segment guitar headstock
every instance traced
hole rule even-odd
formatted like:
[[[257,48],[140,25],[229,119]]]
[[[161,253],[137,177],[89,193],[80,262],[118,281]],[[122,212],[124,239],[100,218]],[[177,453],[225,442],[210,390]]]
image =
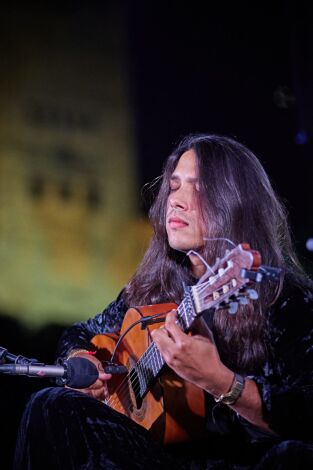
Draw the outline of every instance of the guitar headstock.
[[[256,273],[261,263],[261,256],[259,252],[250,249],[250,245],[242,243],[238,245],[230,251],[226,252],[224,257],[216,260],[215,264],[212,268],[208,268],[197,284],[191,287],[191,292],[197,316],[206,309],[215,308],[226,308],[232,314],[236,313],[239,304],[248,304],[249,298],[253,300],[258,298],[257,292],[251,288],[251,280],[252,276],[248,273]],[[258,280],[257,276],[253,276],[257,282]]]

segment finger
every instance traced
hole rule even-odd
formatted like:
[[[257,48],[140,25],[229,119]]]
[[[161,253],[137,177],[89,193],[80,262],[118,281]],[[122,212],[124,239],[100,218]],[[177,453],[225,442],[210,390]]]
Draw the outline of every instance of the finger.
[[[173,340],[169,337],[167,330],[163,327],[152,331],[151,334],[154,341],[157,347],[163,355],[166,351],[170,349],[173,344]]]
[[[106,382],[104,385],[101,381],[96,381],[98,382],[89,387],[84,389],[74,389],[80,392],[88,395],[94,398],[100,399],[104,399],[109,397],[109,394],[106,386]]]
[[[174,341],[177,342],[181,341],[187,336],[181,329],[176,322],[177,318],[177,314],[176,310],[173,310],[166,316],[165,327],[168,332]]]
[[[107,384],[104,384],[103,393],[103,398],[107,400],[110,398],[110,394],[108,389]]]
[[[104,387],[100,388],[102,389],[93,390],[93,389],[87,391],[86,393],[90,396],[96,399],[101,400],[107,399],[106,398]]]
[[[99,374],[98,380],[99,378],[102,381],[106,381],[111,379],[112,378],[112,374],[110,374],[100,371]]]
[[[97,379],[97,381],[92,384],[88,387],[87,386],[86,390],[94,390],[101,389],[104,385],[104,384],[101,380]]]
[[[175,367],[176,356],[176,352],[177,348],[176,343],[168,336],[168,332],[165,328],[161,328],[153,331],[153,337],[154,341],[164,360],[171,368]]]

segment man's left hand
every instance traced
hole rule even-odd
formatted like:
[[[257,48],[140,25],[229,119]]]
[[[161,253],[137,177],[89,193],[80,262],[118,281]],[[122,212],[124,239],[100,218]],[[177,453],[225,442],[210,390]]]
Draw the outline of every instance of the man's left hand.
[[[189,336],[182,331],[176,322],[177,316],[175,309],[167,315],[164,327],[152,331],[152,336],[155,343],[166,363],[172,369],[182,378],[204,389],[215,396],[222,394],[227,392],[232,382],[234,374],[221,362],[216,346],[212,340],[201,335],[197,335]]]

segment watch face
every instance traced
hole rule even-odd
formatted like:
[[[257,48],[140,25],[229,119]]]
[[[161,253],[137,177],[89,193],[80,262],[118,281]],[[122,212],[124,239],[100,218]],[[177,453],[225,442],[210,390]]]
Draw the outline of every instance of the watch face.
[[[225,404],[230,405],[234,404],[236,401],[240,396],[244,387],[245,382],[244,378],[236,374],[234,383],[232,386],[230,391],[222,398],[221,402]]]
[[[229,405],[233,405],[240,396],[243,390],[245,383],[245,379],[241,376],[239,374],[235,374],[234,382],[233,383],[229,392],[224,395],[222,395],[218,398],[214,398],[217,403],[221,403]]]
[[[227,405],[231,405],[231,404],[235,403],[235,402],[237,398],[231,397],[224,397],[221,401],[221,403],[223,403]]]

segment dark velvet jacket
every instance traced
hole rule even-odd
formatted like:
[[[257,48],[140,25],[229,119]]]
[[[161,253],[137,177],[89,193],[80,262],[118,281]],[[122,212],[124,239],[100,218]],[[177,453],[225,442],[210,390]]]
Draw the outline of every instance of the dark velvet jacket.
[[[207,394],[207,428],[210,433],[225,438],[236,435],[238,440],[244,441],[249,444],[293,439],[298,440],[313,441],[312,425],[313,421],[313,293],[308,290],[304,291],[294,288],[285,293],[267,313],[268,319],[268,326],[269,356],[259,375],[251,377],[258,385],[263,404],[263,411],[264,417],[275,434],[271,434],[261,431],[243,419],[225,405],[217,406],[212,397]],[[94,335],[119,330],[127,308],[121,294],[103,312],[85,322],[77,323],[65,331],[58,346],[58,357],[66,357],[70,350],[79,348],[88,349],[90,345],[90,340]]]

